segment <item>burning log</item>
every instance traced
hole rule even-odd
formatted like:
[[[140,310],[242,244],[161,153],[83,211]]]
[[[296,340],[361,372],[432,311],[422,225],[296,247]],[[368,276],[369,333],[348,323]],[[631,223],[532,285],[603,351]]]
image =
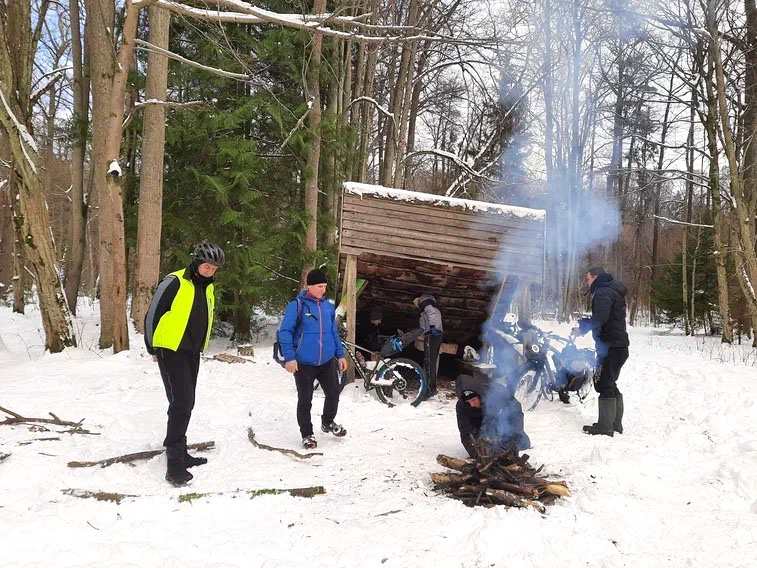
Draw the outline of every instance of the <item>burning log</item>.
[[[537,475],[543,467],[533,468],[528,462],[529,456],[525,454],[520,455],[516,447],[492,444],[485,440],[477,440],[474,445],[477,455],[475,459],[459,459],[444,455],[437,456],[437,463],[457,472],[432,473],[431,477],[436,490],[462,501],[468,506],[481,506],[490,507],[503,504],[508,507],[533,508],[541,513],[545,513],[545,506],[550,504],[560,497],[569,496],[570,492],[565,481],[547,479]]]

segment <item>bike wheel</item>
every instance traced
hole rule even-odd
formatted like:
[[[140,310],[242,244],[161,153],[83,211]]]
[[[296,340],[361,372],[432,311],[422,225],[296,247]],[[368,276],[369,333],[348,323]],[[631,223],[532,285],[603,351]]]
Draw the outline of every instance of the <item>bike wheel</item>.
[[[376,387],[377,395],[381,401],[390,405],[411,404],[417,401],[423,393],[426,385],[424,374],[421,366],[411,359],[399,358],[387,362],[379,371],[376,378],[378,383]]]

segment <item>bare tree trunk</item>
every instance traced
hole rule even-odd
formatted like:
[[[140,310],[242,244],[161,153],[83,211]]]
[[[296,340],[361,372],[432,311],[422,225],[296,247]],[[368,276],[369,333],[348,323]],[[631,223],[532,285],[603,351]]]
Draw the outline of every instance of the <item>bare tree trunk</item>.
[[[20,209],[19,192],[18,185],[19,181],[14,166],[14,159],[11,157],[11,166],[9,176],[9,191],[13,224],[13,312],[23,314],[25,313],[25,286],[26,278],[24,242],[22,221],[23,217]]]
[[[388,127],[385,143],[384,164],[380,184],[388,187],[393,185],[394,177],[395,159],[400,153],[398,149],[401,134],[399,122],[402,118],[404,106],[405,93],[407,89],[407,80],[411,62],[414,57],[415,42],[411,45],[402,45],[399,70],[390,101],[390,109],[395,121],[387,121]],[[414,25],[410,22],[417,22],[419,0],[411,0],[406,21],[408,25]]]
[[[21,217],[17,221],[22,231],[24,246],[33,270],[39,300],[43,326],[45,331],[45,348],[53,352],[58,352],[69,346],[75,346],[76,342],[70,313],[66,303],[57,269],[57,259],[50,229],[50,222],[40,177],[40,156],[31,134],[31,87],[32,69],[40,25],[33,33],[31,25],[31,5],[25,2],[12,2],[5,8],[4,21],[0,21],[0,122],[8,137],[14,161],[14,169],[18,177],[19,206]],[[37,15],[39,21],[43,21],[50,2],[42,2]]]
[[[715,70],[717,100],[719,109],[722,134],[731,177],[731,193],[735,207],[737,231],[739,242],[739,253],[736,264],[737,277],[744,292],[753,326],[757,321],[757,296],[754,289],[757,284],[757,254],[755,250],[754,215],[756,213],[744,189],[728,113],[726,82],[723,69],[718,27],[716,17],[716,0],[708,0],[706,13],[707,25],[710,36],[709,47]],[[756,133],[748,132],[746,138],[751,138]],[[750,30],[757,35],[757,30]],[[754,342],[757,343],[757,335]]]
[[[111,202],[109,197],[106,176],[108,167],[104,142],[107,138],[111,94],[115,64],[113,31],[114,27],[114,0],[85,0],[87,15],[88,40],[86,44],[89,54],[92,91],[92,139],[97,142],[92,145],[91,166],[93,170],[93,191],[97,196],[98,210],[98,259],[100,310],[100,327],[99,348],[106,349],[113,346],[114,304],[111,294],[113,284],[113,236]]]
[[[136,271],[131,308],[131,317],[135,327],[140,333],[144,333],[144,319],[148,309],[154,289],[160,276],[163,174],[165,135],[165,107],[159,104],[147,106],[144,110],[138,222]],[[151,51],[148,55],[146,87],[146,99],[165,100],[166,96],[168,68],[168,59]],[[149,43],[167,50],[169,41],[170,12],[154,5],[149,7]]]
[[[719,154],[717,144],[717,104],[713,90],[713,67],[712,58],[708,56],[708,73],[705,81],[707,94],[707,113],[704,126],[707,136],[707,144],[710,156],[708,189],[710,194],[713,229],[714,250],[718,287],[718,303],[721,322],[721,342],[726,343],[733,343],[733,333],[729,310],[729,294],[726,265],[727,249],[723,233],[724,229],[721,206],[719,168]]]
[[[404,85],[398,85],[400,94],[398,98],[399,104],[399,130],[397,138],[397,153],[395,159],[395,165],[393,183],[393,187],[400,187],[405,178],[404,172],[406,165],[404,160],[407,143],[408,122],[414,89],[413,85],[416,65],[418,42],[414,41],[406,48],[409,52],[404,81]],[[415,27],[418,23],[418,7],[413,13],[414,3],[411,3],[408,25]],[[394,117],[398,117],[396,111]]]
[[[313,34],[311,55],[307,70],[307,81],[305,97],[311,107],[307,121],[312,138],[304,175],[305,183],[305,211],[308,218],[308,222],[305,234],[305,251],[306,259],[302,269],[301,282],[305,282],[307,274],[313,267],[312,256],[317,249],[318,178],[321,144],[321,125],[320,66],[321,62],[323,34],[317,32]],[[317,15],[323,13],[326,8],[326,0],[315,0],[312,13]]]
[[[661,132],[661,136],[657,167],[657,180],[655,184],[653,210],[653,230],[651,260],[650,281],[650,294],[658,278],[659,271],[657,266],[659,261],[659,228],[660,202],[663,183],[662,174],[664,162],[665,148],[665,143],[670,125],[669,120],[673,89],[674,75],[671,74],[668,91],[668,97],[666,103]],[[657,312],[655,304],[650,301],[650,316],[653,324],[657,324]]]
[[[361,182],[366,182],[367,174],[367,167],[369,155],[369,144],[371,139],[374,108],[372,104],[363,101],[361,110],[360,127],[360,145],[358,157],[359,163],[358,171],[356,181]],[[365,76],[362,82],[362,91],[357,91],[363,96],[372,96],[378,52],[377,45],[371,45],[367,47],[368,54],[365,66]],[[375,24],[377,20],[377,0],[371,0],[371,23]]]
[[[111,215],[110,226],[112,233],[112,281],[110,290],[101,288],[106,294],[110,294],[113,307],[113,322],[112,333],[114,354],[129,349],[129,344],[126,303],[127,299],[125,229],[123,206],[123,178],[119,162],[127,78],[133,59],[138,12],[130,0],[126,0],[125,8],[126,14],[123,26],[122,41],[118,54],[110,95],[108,125],[106,134],[104,158],[107,165],[106,182],[107,197],[110,201],[109,210]]]
[[[80,31],[79,0],[69,0],[69,14],[71,25],[73,80],[73,134],[71,172],[72,177],[71,198],[71,218],[68,239],[69,254],[65,275],[65,293],[71,312],[75,315],[85,251],[85,228],[87,212],[87,204],[84,191],[84,169],[88,129],[89,111],[89,74],[88,65],[83,57],[82,40]],[[85,31],[85,45],[87,35]]]
[[[685,217],[686,225],[683,226],[682,241],[682,300],[684,319],[685,335],[694,335],[693,325],[694,321],[689,321],[688,312],[689,299],[688,284],[688,233],[689,227],[692,221],[694,160],[693,146],[694,140],[694,119],[696,110],[697,99],[696,90],[692,89],[691,93],[690,116],[689,120],[690,124],[689,131],[687,138],[686,160],[687,176],[688,174],[685,205],[686,211]]]

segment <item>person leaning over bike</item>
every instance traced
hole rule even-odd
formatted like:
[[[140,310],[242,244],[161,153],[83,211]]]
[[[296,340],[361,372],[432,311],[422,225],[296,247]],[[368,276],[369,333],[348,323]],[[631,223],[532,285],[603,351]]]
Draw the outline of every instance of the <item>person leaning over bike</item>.
[[[213,274],[224,264],[225,256],[222,248],[207,242],[202,242],[196,246],[193,253],[194,259],[189,267],[169,274],[158,285],[145,318],[145,331],[144,338],[147,350],[158,364],[169,404],[166,436],[163,443],[166,448],[167,462],[166,480],[175,485],[183,485],[194,477],[186,469],[207,463],[207,458],[189,456],[186,447],[186,433],[195,401],[195,394],[199,369],[200,353],[207,348],[213,321],[214,299]]]
[[[300,292],[297,298],[288,304],[279,330],[279,337],[286,370],[294,374],[298,397],[296,414],[304,448],[312,449],[317,447],[311,419],[311,412],[314,383],[318,380],[325,395],[322,418],[321,431],[340,437],[347,435],[345,428],[334,422],[338,409],[339,395],[338,371],[345,371],[347,367],[344,350],[339,337],[336,323],[334,305],[325,298],[328,281],[323,271],[316,269],[308,272],[306,289]]]
[[[428,380],[426,394],[421,398],[424,400],[437,394],[437,372],[439,352],[443,339],[443,328],[441,312],[438,308],[435,297],[429,294],[424,294],[413,300],[413,304],[420,310],[419,325],[424,334],[424,356],[423,371]]]
[[[601,267],[590,268],[586,275],[586,281],[592,295],[592,317],[578,320],[578,327],[572,330],[573,335],[582,335],[591,330],[595,343],[598,363],[600,366],[599,379],[595,381],[595,390],[599,393],[598,412],[598,421],[591,425],[586,425],[582,428],[587,434],[613,436],[614,432],[623,433],[622,420],[624,412],[623,396],[616,386],[621,369],[629,356],[629,339],[626,329],[626,286],[614,278]]]

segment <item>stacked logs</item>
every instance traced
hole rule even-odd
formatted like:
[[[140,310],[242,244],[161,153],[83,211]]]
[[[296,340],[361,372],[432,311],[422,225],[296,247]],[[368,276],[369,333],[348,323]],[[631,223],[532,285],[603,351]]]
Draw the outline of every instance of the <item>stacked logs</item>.
[[[551,504],[559,497],[571,495],[565,481],[554,481],[538,476],[543,466],[535,470],[528,462],[529,455],[525,454],[519,456],[518,450],[511,447],[490,447],[482,440],[476,444],[477,457],[472,459],[459,459],[440,454],[436,459],[439,464],[450,469],[456,470],[457,473],[432,473],[431,477],[436,490],[461,501],[468,506],[477,506],[492,507],[496,505],[504,505],[510,507],[533,508],[541,513],[545,513],[545,506]]]

